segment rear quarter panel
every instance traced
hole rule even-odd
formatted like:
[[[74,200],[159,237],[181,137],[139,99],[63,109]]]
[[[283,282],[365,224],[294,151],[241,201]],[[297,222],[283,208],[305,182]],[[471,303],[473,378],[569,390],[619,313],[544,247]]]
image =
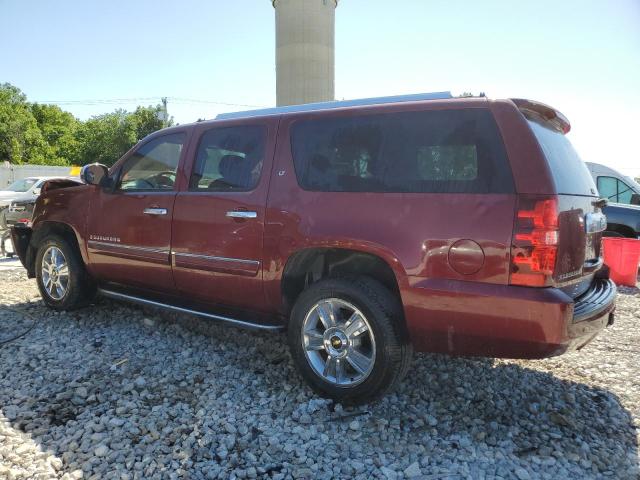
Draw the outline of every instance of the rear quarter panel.
[[[511,240],[516,194],[366,193],[305,191],[298,184],[292,157],[290,137],[290,128],[296,120],[332,115],[352,115],[364,112],[385,113],[414,110],[451,108],[451,104],[431,100],[428,104],[377,107],[339,112],[321,112],[284,116],[280,125],[273,176],[269,195],[265,231],[265,293],[268,304],[276,310],[281,308],[281,278],[288,258],[299,250],[317,247],[333,247],[362,251],[376,255],[385,260],[395,273],[403,300],[409,300],[409,288],[426,278],[437,278],[503,284],[508,283],[509,249]],[[470,239],[478,243],[484,253],[480,268],[472,274],[462,274],[452,268],[449,261],[450,249],[457,241]],[[485,100],[459,102],[459,108],[488,108]]]

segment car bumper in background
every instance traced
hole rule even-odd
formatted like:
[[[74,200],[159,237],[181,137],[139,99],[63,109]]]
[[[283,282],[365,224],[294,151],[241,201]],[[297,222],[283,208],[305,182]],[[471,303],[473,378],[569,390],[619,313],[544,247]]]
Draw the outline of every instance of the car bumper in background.
[[[615,308],[616,286],[610,279],[595,279],[589,290],[575,300],[557,288],[531,288],[437,279],[423,280],[402,292],[408,330],[416,351],[448,353],[454,355],[483,356],[509,358],[542,358],[561,354],[569,350],[579,349],[590,341],[613,320],[613,312]]]

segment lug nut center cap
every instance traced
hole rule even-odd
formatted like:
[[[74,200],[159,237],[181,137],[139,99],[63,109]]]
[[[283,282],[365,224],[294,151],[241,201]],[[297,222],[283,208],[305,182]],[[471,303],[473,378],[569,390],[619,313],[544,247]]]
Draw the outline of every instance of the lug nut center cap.
[[[349,343],[348,339],[346,335],[343,331],[338,328],[334,327],[326,331],[324,335],[324,345],[327,352],[333,356],[341,357],[346,354]]]

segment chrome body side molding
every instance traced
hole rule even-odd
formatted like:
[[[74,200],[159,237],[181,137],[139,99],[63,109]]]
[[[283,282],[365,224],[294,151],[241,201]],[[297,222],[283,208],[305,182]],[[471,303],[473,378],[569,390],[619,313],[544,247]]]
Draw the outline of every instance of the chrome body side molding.
[[[177,312],[189,314],[205,318],[229,325],[251,330],[282,331],[285,327],[282,325],[267,325],[249,322],[228,317],[176,306],[122,293],[100,288],[98,292],[102,295],[109,298],[160,308]]]
[[[260,261],[254,260],[213,256],[175,251],[172,254],[172,264],[174,268],[180,268],[205,271],[230,273],[235,275],[254,276],[258,274],[260,266]]]
[[[88,248],[95,253],[102,255],[120,257],[130,259],[143,261],[160,264],[168,264],[170,252],[169,250],[129,245],[118,243],[105,242],[93,240],[88,240]]]

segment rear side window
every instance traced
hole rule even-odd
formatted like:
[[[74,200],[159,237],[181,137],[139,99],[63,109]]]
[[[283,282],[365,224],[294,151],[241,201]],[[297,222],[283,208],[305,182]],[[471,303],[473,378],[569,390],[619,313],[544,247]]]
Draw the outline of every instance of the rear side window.
[[[266,135],[266,128],[259,126],[238,126],[212,129],[204,133],[198,147],[195,165],[190,181],[189,190],[226,191],[245,191],[252,190],[257,185],[262,168]]]
[[[468,109],[460,110],[411,112],[368,115],[300,121],[292,127],[292,147],[297,178],[303,189],[315,191],[332,191],[468,193],[513,193],[513,182],[504,147],[492,115],[488,110]]]
[[[528,116],[528,122],[545,155],[554,180],[557,194],[581,195],[592,196],[596,195],[596,188],[592,177],[586,165],[581,159],[566,136],[562,133],[545,125],[536,119]]]

